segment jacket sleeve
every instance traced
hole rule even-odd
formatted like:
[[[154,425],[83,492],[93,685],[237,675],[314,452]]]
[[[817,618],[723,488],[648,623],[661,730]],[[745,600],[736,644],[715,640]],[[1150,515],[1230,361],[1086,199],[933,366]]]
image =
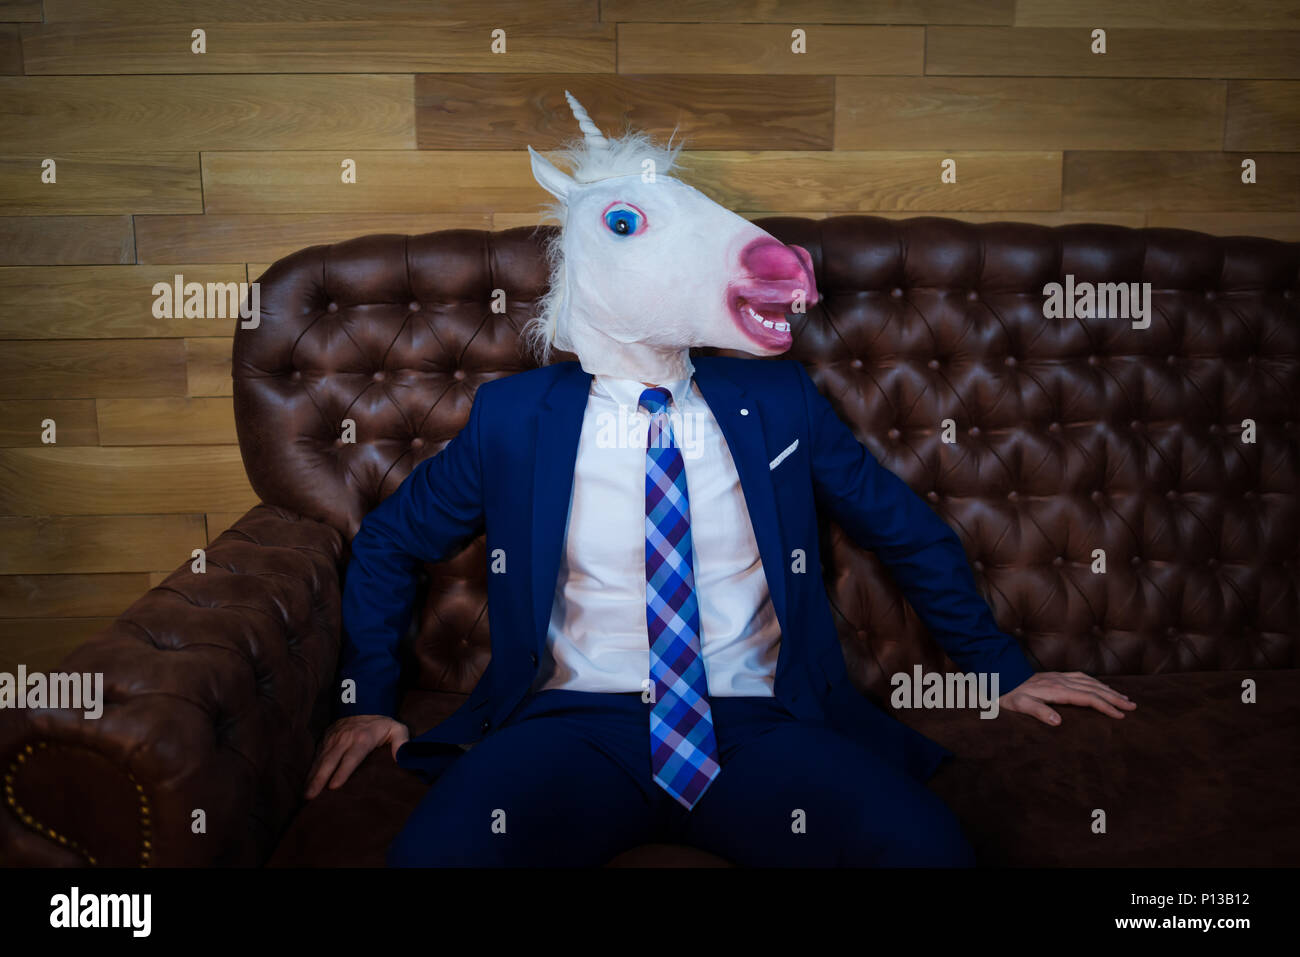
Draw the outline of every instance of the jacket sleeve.
[[[466,426],[436,455],[418,464],[393,493],[365,517],[354,539],[342,597],[343,648],[341,678],[355,682],[355,702],[341,701],[338,717],[366,714],[396,716],[400,663],[396,653],[410,623],[417,590],[419,563],[434,563],[451,557],[483,530],[484,512],[481,461],[481,427],[484,388],[477,390]]]
[[[1013,638],[998,629],[990,608],[977,589],[965,550],[955,532],[899,477],[883,467],[842,421],[797,361],[809,424],[813,481],[818,502],[859,547],[875,552],[886,565],[919,617],[957,665],[969,672],[999,673],[999,691],[1004,694],[1031,676],[1035,670]]]

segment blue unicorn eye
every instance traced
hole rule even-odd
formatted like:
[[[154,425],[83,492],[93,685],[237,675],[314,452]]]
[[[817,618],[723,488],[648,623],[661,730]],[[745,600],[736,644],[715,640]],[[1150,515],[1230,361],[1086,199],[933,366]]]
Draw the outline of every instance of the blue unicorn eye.
[[[608,229],[619,236],[629,236],[635,234],[642,226],[642,216],[634,210],[623,207],[619,207],[609,210],[605,215],[605,222]]]

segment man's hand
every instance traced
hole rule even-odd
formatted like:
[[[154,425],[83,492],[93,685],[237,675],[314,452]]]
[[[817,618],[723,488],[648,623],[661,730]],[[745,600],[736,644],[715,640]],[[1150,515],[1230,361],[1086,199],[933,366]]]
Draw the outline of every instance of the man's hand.
[[[1095,679],[1080,672],[1040,672],[1033,675],[1011,691],[1000,697],[999,705],[1001,709],[1028,714],[1049,725],[1060,725],[1061,717],[1048,703],[1069,704],[1089,707],[1115,718],[1124,718],[1123,712],[1135,709],[1137,705],[1126,696]]]
[[[365,758],[380,745],[389,742],[394,759],[399,747],[409,739],[409,729],[399,722],[381,715],[358,715],[338,720],[328,728],[316,760],[309,774],[309,782],[304,796],[309,799],[316,797],[327,784],[330,789],[340,788]]]

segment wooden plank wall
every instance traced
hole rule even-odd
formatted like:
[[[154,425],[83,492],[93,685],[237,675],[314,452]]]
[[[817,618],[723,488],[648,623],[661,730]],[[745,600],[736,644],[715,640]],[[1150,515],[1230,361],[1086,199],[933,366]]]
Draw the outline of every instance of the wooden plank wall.
[[[897,217],[936,213],[967,219],[1172,226],[1300,240],[1300,0],[446,0],[0,0],[0,600],[0,669],[50,667],[255,502],[236,449],[228,361],[233,322],[152,318],[152,285],[178,273],[199,282],[255,279],[265,264],[306,245],[380,231],[415,233],[450,227],[502,228],[535,222],[545,194],[532,182],[524,146],[550,150],[575,131],[561,92],[571,88],[609,133],[633,126],[686,136],[688,180],[744,215],[868,212]],[[341,158],[361,164],[358,185],[339,187]],[[956,158],[960,182],[941,186],[937,166]],[[1240,183],[1241,159],[1257,161],[1258,183]],[[42,420],[57,421],[57,445],[41,442]],[[42,183],[42,162],[56,161],[57,182]],[[1096,28],[1106,30],[1106,53],[1091,52]],[[191,51],[193,30],[205,30],[206,53]],[[492,30],[505,30],[505,52],[492,52]],[[791,50],[796,29],[806,38],[806,53]]]

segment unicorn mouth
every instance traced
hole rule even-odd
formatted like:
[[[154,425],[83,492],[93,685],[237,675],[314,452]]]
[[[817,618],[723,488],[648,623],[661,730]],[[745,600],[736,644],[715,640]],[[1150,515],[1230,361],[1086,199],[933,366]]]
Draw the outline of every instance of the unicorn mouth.
[[[765,351],[785,351],[792,342],[791,327],[786,318],[789,301],[769,301],[751,300],[738,295],[732,302],[732,316],[741,332]]]

